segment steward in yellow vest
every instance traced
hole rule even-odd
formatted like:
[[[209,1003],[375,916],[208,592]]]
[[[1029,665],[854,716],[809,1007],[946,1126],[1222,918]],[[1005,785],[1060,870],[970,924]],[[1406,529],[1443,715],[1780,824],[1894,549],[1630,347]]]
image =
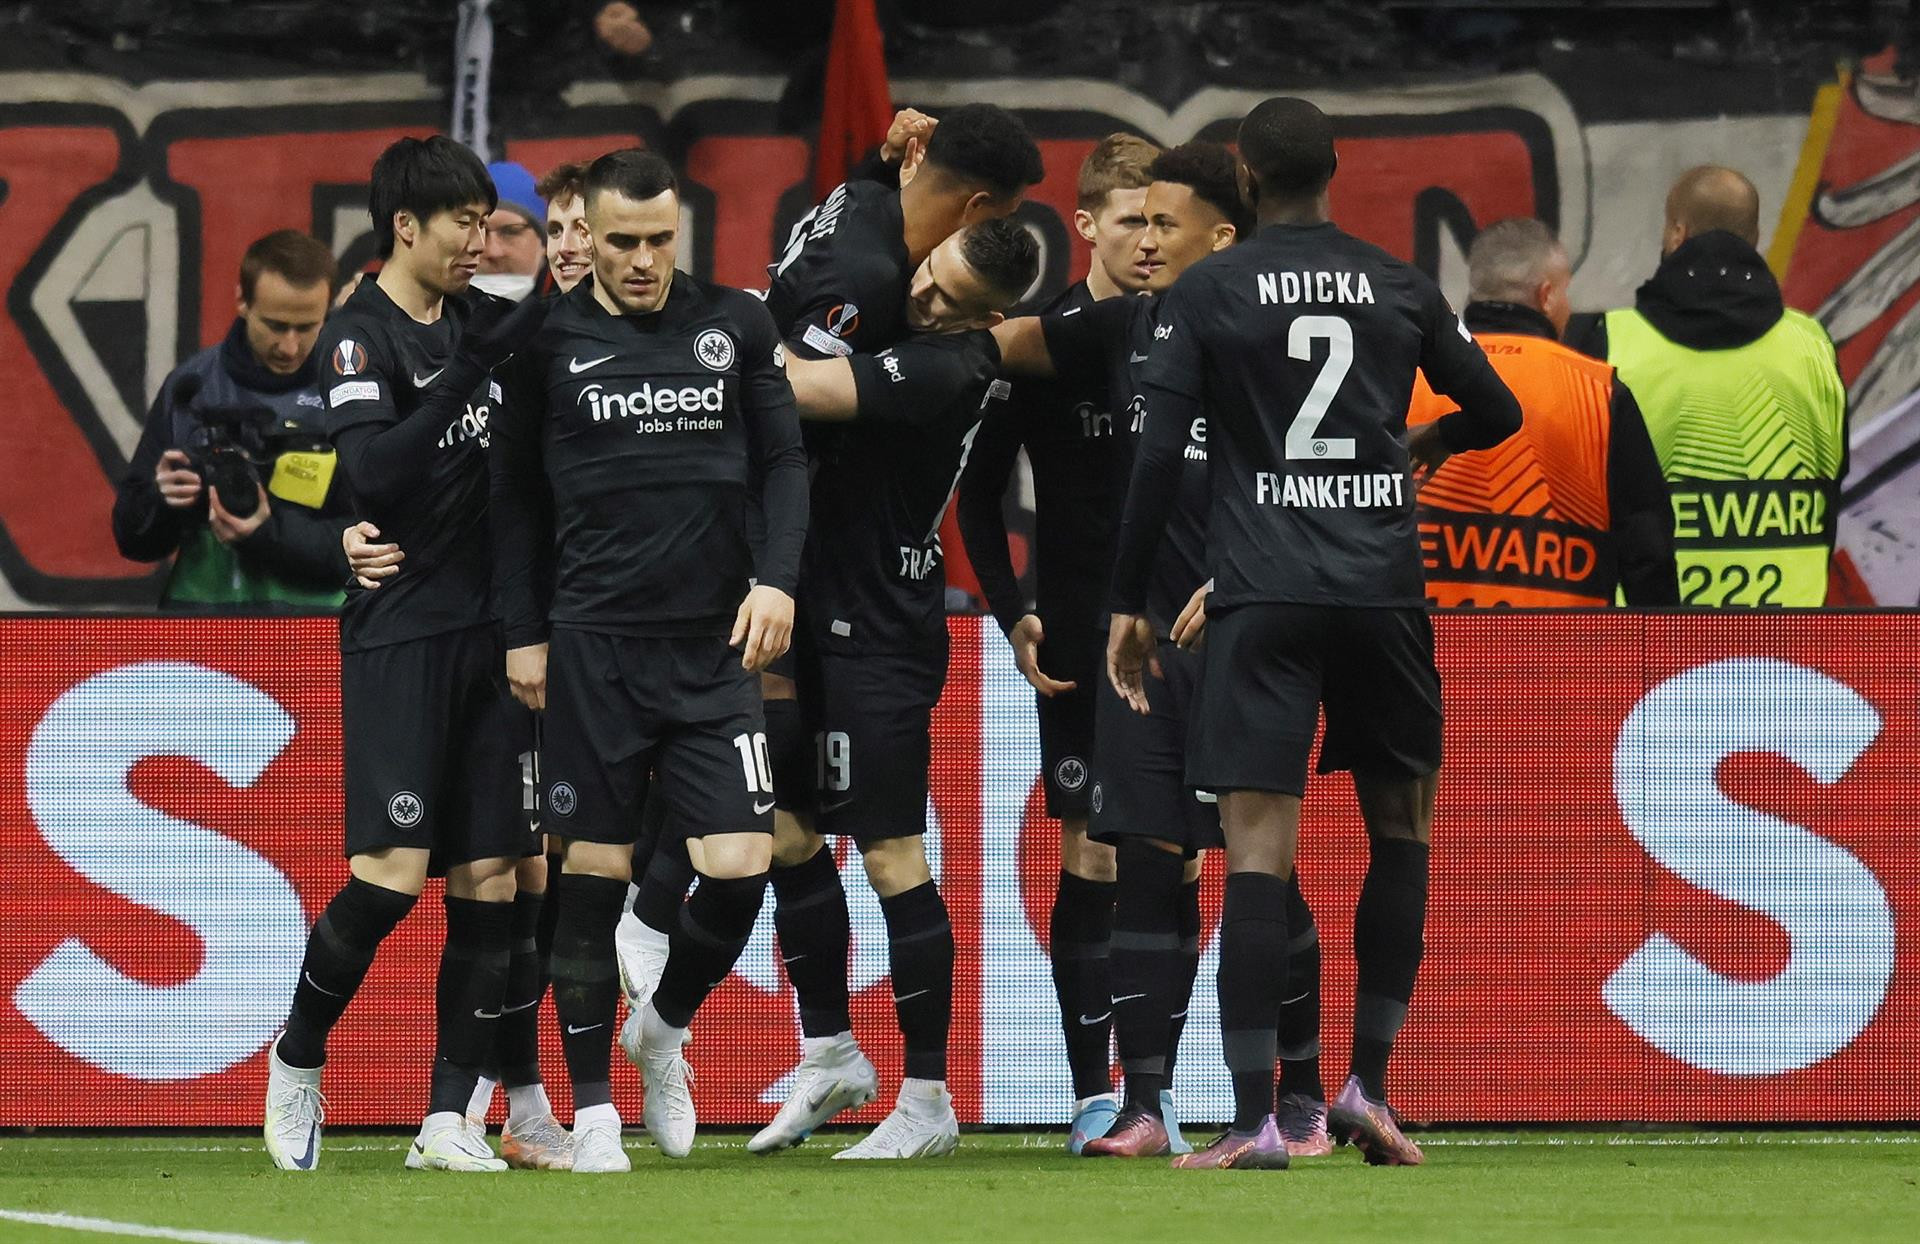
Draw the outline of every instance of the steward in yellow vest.
[[[1831,340],[1817,320],[1783,306],[1779,286],[1756,249],[1757,195],[1731,170],[1701,168],[1683,178],[1669,198],[1669,248],[1658,270],[1637,292],[1635,308],[1607,312],[1601,330],[1583,344],[1612,363],[1638,399],[1672,496],[1681,603],[1712,606],[1817,606],[1825,604],[1840,482],[1847,469],[1847,398]],[[1726,227],[1691,230],[1703,218]]]

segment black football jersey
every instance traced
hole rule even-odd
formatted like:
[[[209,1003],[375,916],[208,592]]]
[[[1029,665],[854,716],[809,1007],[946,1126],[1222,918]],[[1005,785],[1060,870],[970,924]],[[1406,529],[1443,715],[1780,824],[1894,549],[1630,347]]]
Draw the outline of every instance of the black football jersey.
[[[485,382],[465,399],[463,414],[450,418],[428,457],[420,463],[417,488],[384,504],[354,493],[354,513],[379,527],[381,541],[398,543],[406,555],[397,573],[372,590],[350,586],[341,619],[341,648],[350,652],[446,633],[491,621],[495,615],[490,597],[491,556],[487,520],[488,486],[486,459],[490,417],[497,402],[496,388]],[[320,359],[320,385],[331,435],[366,424],[381,428],[398,425],[420,407],[452,356],[470,308],[463,296],[448,296],[435,323],[419,323],[393,302],[374,280],[366,280],[326,323],[314,348]]]
[[[1345,606],[1422,607],[1425,595],[1406,442],[1406,416],[1416,371],[1423,369],[1434,388],[1461,400],[1463,412],[1518,412],[1504,386],[1431,279],[1416,268],[1326,223],[1309,226],[1269,225],[1252,238],[1195,264],[1162,299],[1144,370],[1149,421],[1162,391],[1198,403],[1210,431],[1211,501],[1207,527],[1216,609],[1249,602],[1283,602]],[[1489,445],[1513,429],[1495,429]]]
[[[551,623],[624,636],[726,635],[752,579],[794,593],[805,523],[805,460],[778,337],[765,306],[750,293],[706,283],[676,272],[664,308],[649,315],[615,315],[597,301],[591,279],[558,300],[533,342],[497,371],[504,402],[495,417],[494,486],[499,586],[510,646],[539,641],[546,634],[541,570],[552,560]],[[765,540],[749,544],[749,512],[765,502]],[[542,507],[551,503],[551,543],[541,542]]]
[[[782,257],[769,268],[768,309],[786,344],[800,358],[848,357],[856,353],[871,354],[895,342],[905,331],[905,311],[911,278],[898,190],[871,181],[853,181],[839,186],[795,225]]]
[[[1103,386],[1110,396],[1117,435],[1106,484],[1108,532],[1115,531],[1148,415],[1141,387],[1142,370],[1158,330],[1159,297],[1124,296],[1045,316],[1042,322],[1056,373],[1077,387]],[[1145,610],[1157,629],[1164,635],[1197,588],[1206,581],[1209,431],[1204,410],[1182,430],[1182,455],[1178,477],[1178,497],[1154,557]],[[1102,598],[1112,569],[1111,535],[1100,565]],[[1107,617],[1101,612],[1095,622],[1104,631]]]
[[[977,437],[961,487],[961,521],[971,559],[990,608],[1005,630],[1027,611],[1006,548],[1000,504],[1020,450],[1026,450],[1033,479],[1035,608],[1048,627],[1096,627],[1103,614],[1118,506],[1114,483],[1119,479],[1120,420],[1130,392],[1113,401],[1104,365],[1049,379],[1015,379],[1008,401],[992,403]],[[1096,303],[1084,281],[1071,286],[1038,313],[1083,312]],[[969,514],[983,516],[976,527]]]
[[[946,655],[945,572],[939,530],[986,409],[1005,399],[1009,386],[993,377],[999,353],[988,333],[919,335],[879,354],[853,357],[859,417],[847,426],[840,453],[816,468],[804,567],[806,622],[823,651]]]

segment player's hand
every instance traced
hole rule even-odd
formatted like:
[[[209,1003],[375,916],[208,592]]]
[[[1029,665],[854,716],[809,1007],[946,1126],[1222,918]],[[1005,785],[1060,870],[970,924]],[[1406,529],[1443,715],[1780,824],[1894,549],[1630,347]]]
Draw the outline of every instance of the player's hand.
[[[1170,632],[1170,638],[1182,649],[1195,649],[1203,643],[1207,624],[1206,601],[1213,584],[1209,581],[1196,590],[1177,618]]]
[[[742,665],[747,671],[760,672],[785,653],[790,645],[794,614],[794,601],[787,593],[766,585],[759,585],[752,589],[740,606],[729,642],[730,646],[743,648]]]
[[[217,490],[208,489],[209,529],[222,544],[231,546],[251,535],[265,523],[270,515],[271,509],[266,490],[256,481],[258,504],[253,514],[245,518],[236,517],[221,504]]]
[[[199,474],[192,469],[191,459],[181,450],[171,449],[164,452],[156,465],[155,482],[165,504],[174,509],[188,509],[196,505],[203,488],[203,482]]]
[[[1446,446],[1439,433],[1438,420],[1410,429],[1408,435],[1408,451],[1416,492],[1423,487],[1452,455],[1452,451]]]
[[[373,543],[380,535],[379,529],[370,522],[362,521],[345,528],[342,533],[342,543],[352,575],[361,587],[371,589],[379,587],[381,581],[396,574],[405,555],[396,543]]]
[[[553,300],[530,294],[517,302],[489,295],[480,295],[461,334],[459,352],[488,370],[503,362],[532,340],[544,322]]]
[[[1076,689],[1077,682],[1053,679],[1039,669],[1038,649],[1045,639],[1042,621],[1036,614],[1026,614],[1018,621],[1008,635],[1018,669],[1039,694],[1049,697]]]
[[[917,139],[923,147],[937,125],[937,119],[916,109],[907,108],[897,112],[890,125],[881,149],[881,155],[884,162],[893,163],[901,161],[906,155],[909,142]]]
[[[547,680],[548,643],[543,642],[508,650],[506,661],[507,677],[514,698],[531,710],[544,711]]]
[[[1157,657],[1154,633],[1151,624],[1144,615],[1114,613],[1111,619],[1107,652],[1107,673],[1113,688],[1137,713],[1148,715],[1149,707],[1144,686],[1144,675],[1149,672],[1157,678],[1164,676]]]

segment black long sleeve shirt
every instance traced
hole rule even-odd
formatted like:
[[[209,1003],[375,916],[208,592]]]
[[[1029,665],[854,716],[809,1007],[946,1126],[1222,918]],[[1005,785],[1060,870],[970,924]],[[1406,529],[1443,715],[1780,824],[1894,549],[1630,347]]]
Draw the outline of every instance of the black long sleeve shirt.
[[[590,279],[559,299],[533,342],[496,371],[503,397],[491,453],[495,580],[510,647],[540,642],[551,625],[623,635],[725,636],[752,581],[794,594],[807,522],[807,475],[796,410],[773,320],[761,301],[742,291],[706,283],[676,272],[664,308],[649,315],[615,315],[598,303]],[[765,520],[758,539],[749,535],[755,502]],[[551,571],[551,609],[543,607]]]

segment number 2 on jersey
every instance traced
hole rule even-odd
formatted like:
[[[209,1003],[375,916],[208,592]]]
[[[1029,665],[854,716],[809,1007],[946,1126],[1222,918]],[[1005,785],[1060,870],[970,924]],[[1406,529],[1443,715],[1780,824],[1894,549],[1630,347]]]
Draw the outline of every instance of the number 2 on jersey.
[[[1315,435],[1351,366],[1354,355],[1352,330],[1347,320],[1331,316],[1303,316],[1293,320],[1288,335],[1288,355],[1295,360],[1312,361],[1314,341],[1324,339],[1328,344],[1327,358],[1285,435],[1285,455],[1288,460],[1307,459],[1350,460],[1356,458],[1356,444],[1353,438],[1320,438]]]

